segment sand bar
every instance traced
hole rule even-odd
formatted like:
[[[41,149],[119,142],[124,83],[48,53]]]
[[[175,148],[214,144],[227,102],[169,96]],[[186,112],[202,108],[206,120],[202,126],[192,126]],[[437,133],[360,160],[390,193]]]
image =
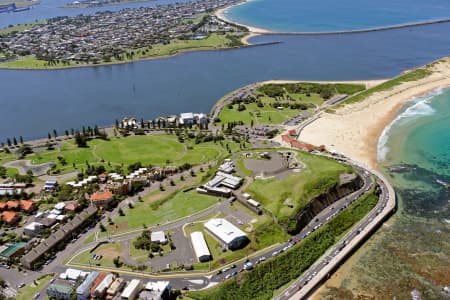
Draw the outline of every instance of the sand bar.
[[[334,113],[322,113],[321,117],[304,128],[301,133],[299,139],[302,141],[317,145],[323,144],[329,149],[333,149],[367,165],[372,168],[376,168],[377,164],[377,146],[378,140],[385,127],[391,123],[405,104],[419,96],[423,95],[438,88],[450,86],[450,59],[446,58],[429,68],[434,72],[430,75],[417,81],[406,82],[385,91],[374,93],[361,102],[347,105],[339,109]]]

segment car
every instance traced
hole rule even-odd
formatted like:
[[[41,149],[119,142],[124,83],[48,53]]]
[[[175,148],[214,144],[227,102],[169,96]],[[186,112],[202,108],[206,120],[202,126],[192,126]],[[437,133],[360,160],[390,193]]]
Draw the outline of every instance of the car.
[[[21,288],[23,288],[25,285],[25,283],[21,283],[16,287]]]
[[[238,273],[235,271],[233,271],[230,275],[232,276],[236,276]]]
[[[274,257],[278,255],[279,253],[279,251],[275,251],[272,253],[272,257]]]
[[[244,264],[243,269],[245,270],[249,270],[253,269],[253,264],[250,262],[248,262]]]
[[[242,268],[238,270],[238,273],[241,273],[245,271],[245,270],[246,269]]]
[[[229,279],[230,277],[231,279],[231,274],[228,274],[225,276],[225,280]]]
[[[230,268],[232,267],[226,267],[222,269],[223,274],[224,273],[232,269]]]
[[[216,276],[218,276],[222,274],[223,273],[222,270],[219,270],[216,274]]]
[[[39,292],[35,294],[32,299],[34,300],[39,298],[40,297],[40,293]]]

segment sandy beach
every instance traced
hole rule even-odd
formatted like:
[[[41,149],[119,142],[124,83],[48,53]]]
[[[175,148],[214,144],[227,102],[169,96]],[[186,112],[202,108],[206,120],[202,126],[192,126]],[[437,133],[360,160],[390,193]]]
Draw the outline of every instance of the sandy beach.
[[[272,31],[264,29],[251,26],[235,22],[235,21],[230,20],[226,17],[225,12],[229,9],[236,6],[241,5],[249,1],[244,1],[237,4],[229,6],[219,9],[215,12],[215,16],[222,20],[223,20],[229,23],[235,24],[241,26],[246,27],[253,36],[260,34],[269,33]],[[246,38],[250,38],[248,35]]]
[[[321,117],[304,128],[300,135],[300,140],[306,142],[316,145],[324,144],[329,150],[335,150],[348,156],[373,168],[377,168],[377,146],[378,140],[385,127],[391,123],[405,104],[419,96],[423,95],[438,88],[450,86],[450,58],[445,59],[429,68],[434,72],[430,75],[417,81],[405,82],[386,91],[374,93],[362,102],[347,105],[339,109],[334,113],[322,113]]]

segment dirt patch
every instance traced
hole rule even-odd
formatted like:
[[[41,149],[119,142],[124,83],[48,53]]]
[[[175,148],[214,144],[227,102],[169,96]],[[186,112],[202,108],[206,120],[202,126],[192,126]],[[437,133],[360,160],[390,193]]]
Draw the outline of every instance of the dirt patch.
[[[111,231],[119,231],[124,230],[128,228],[128,223],[120,223],[118,224],[112,224],[108,226],[108,230]]]
[[[113,259],[116,257],[121,255],[121,253],[117,248],[115,245],[108,245],[108,246],[102,249],[100,249],[97,251],[96,252],[97,255],[101,255],[105,258]]]

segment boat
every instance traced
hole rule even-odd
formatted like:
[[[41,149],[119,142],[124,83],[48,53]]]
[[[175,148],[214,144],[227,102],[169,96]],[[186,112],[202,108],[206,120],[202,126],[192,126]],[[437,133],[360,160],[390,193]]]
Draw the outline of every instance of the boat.
[[[437,183],[442,185],[443,186],[447,189],[450,189],[450,183],[448,183],[442,180],[438,179],[436,179],[436,181]]]
[[[411,171],[413,168],[409,166],[405,165],[395,165],[388,167],[388,168],[390,172],[398,173],[402,173]]]

